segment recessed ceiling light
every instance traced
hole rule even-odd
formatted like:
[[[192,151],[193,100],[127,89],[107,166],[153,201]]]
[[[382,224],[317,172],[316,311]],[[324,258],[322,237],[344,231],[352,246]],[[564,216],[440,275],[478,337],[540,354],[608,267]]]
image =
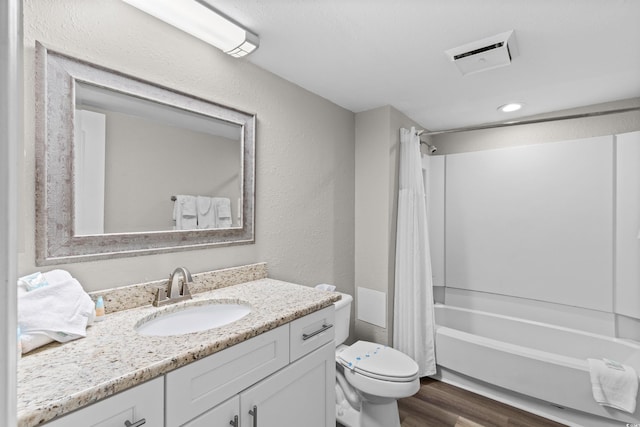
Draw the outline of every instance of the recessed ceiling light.
[[[505,113],[512,112],[519,110],[523,107],[523,103],[508,103],[498,107],[498,110]]]

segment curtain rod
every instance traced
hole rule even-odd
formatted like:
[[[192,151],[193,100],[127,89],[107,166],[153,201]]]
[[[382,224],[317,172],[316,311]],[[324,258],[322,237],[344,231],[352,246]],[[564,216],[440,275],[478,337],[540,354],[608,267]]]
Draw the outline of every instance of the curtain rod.
[[[422,130],[423,131],[417,131],[418,136],[428,136],[460,132],[498,128],[520,125],[532,124],[556,121],[591,117],[623,113],[640,110],[640,106],[636,107],[633,107],[611,110],[562,116],[545,118],[506,122],[480,125],[430,132]]]

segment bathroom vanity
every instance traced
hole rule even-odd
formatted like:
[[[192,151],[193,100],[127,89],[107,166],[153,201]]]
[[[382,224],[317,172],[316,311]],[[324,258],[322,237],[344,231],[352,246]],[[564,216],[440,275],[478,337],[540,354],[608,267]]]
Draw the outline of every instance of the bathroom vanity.
[[[55,345],[25,357],[19,362],[19,426],[26,427],[46,423],[49,427],[124,426],[235,426],[240,427],[299,426],[335,426],[334,389],[335,375],[333,319],[334,311],[333,303],[339,295],[266,278],[194,295],[194,300],[175,306],[198,304],[206,300],[235,301],[250,305],[252,311],[240,320],[215,329],[174,336],[142,336],[135,329],[140,322],[162,308],[143,306],[107,315],[105,320],[90,327],[86,338],[62,345]]]

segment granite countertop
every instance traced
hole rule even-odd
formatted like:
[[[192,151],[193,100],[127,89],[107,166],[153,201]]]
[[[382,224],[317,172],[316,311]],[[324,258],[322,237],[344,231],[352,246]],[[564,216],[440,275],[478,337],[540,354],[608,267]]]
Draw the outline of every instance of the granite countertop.
[[[108,314],[104,321],[95,323],[87,329],[87,337],[64,344],[53,344],[24,356],[18,363],[18,427],[35,426],[161,375],[325,307],[340,299],[339,295],[281,281],[265,278],[194,295],[192,300],[158,308],[149,305]],[[252,311],[242,319],[219,328],[176,336],[158,337],[142,336],[133,329],[139,320],[158,311],[196,303],[209,299],[220,299],[243,302],[251,305]]]

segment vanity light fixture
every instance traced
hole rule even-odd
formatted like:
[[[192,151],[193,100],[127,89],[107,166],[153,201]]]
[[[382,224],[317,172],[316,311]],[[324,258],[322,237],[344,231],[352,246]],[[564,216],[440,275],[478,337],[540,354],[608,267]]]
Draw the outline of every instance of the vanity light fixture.
[[[523,107],[523,103],[508,103],[498,107],[498,110],[505,113],[514,112],[519,110]]]
[[[245,56],[254,51],[260,45],[258,36],[229,20],[210,7],[206,1],[202,0],[122,0],[127,3],[153,16],[214,46],[226,53],[237,58]]]

